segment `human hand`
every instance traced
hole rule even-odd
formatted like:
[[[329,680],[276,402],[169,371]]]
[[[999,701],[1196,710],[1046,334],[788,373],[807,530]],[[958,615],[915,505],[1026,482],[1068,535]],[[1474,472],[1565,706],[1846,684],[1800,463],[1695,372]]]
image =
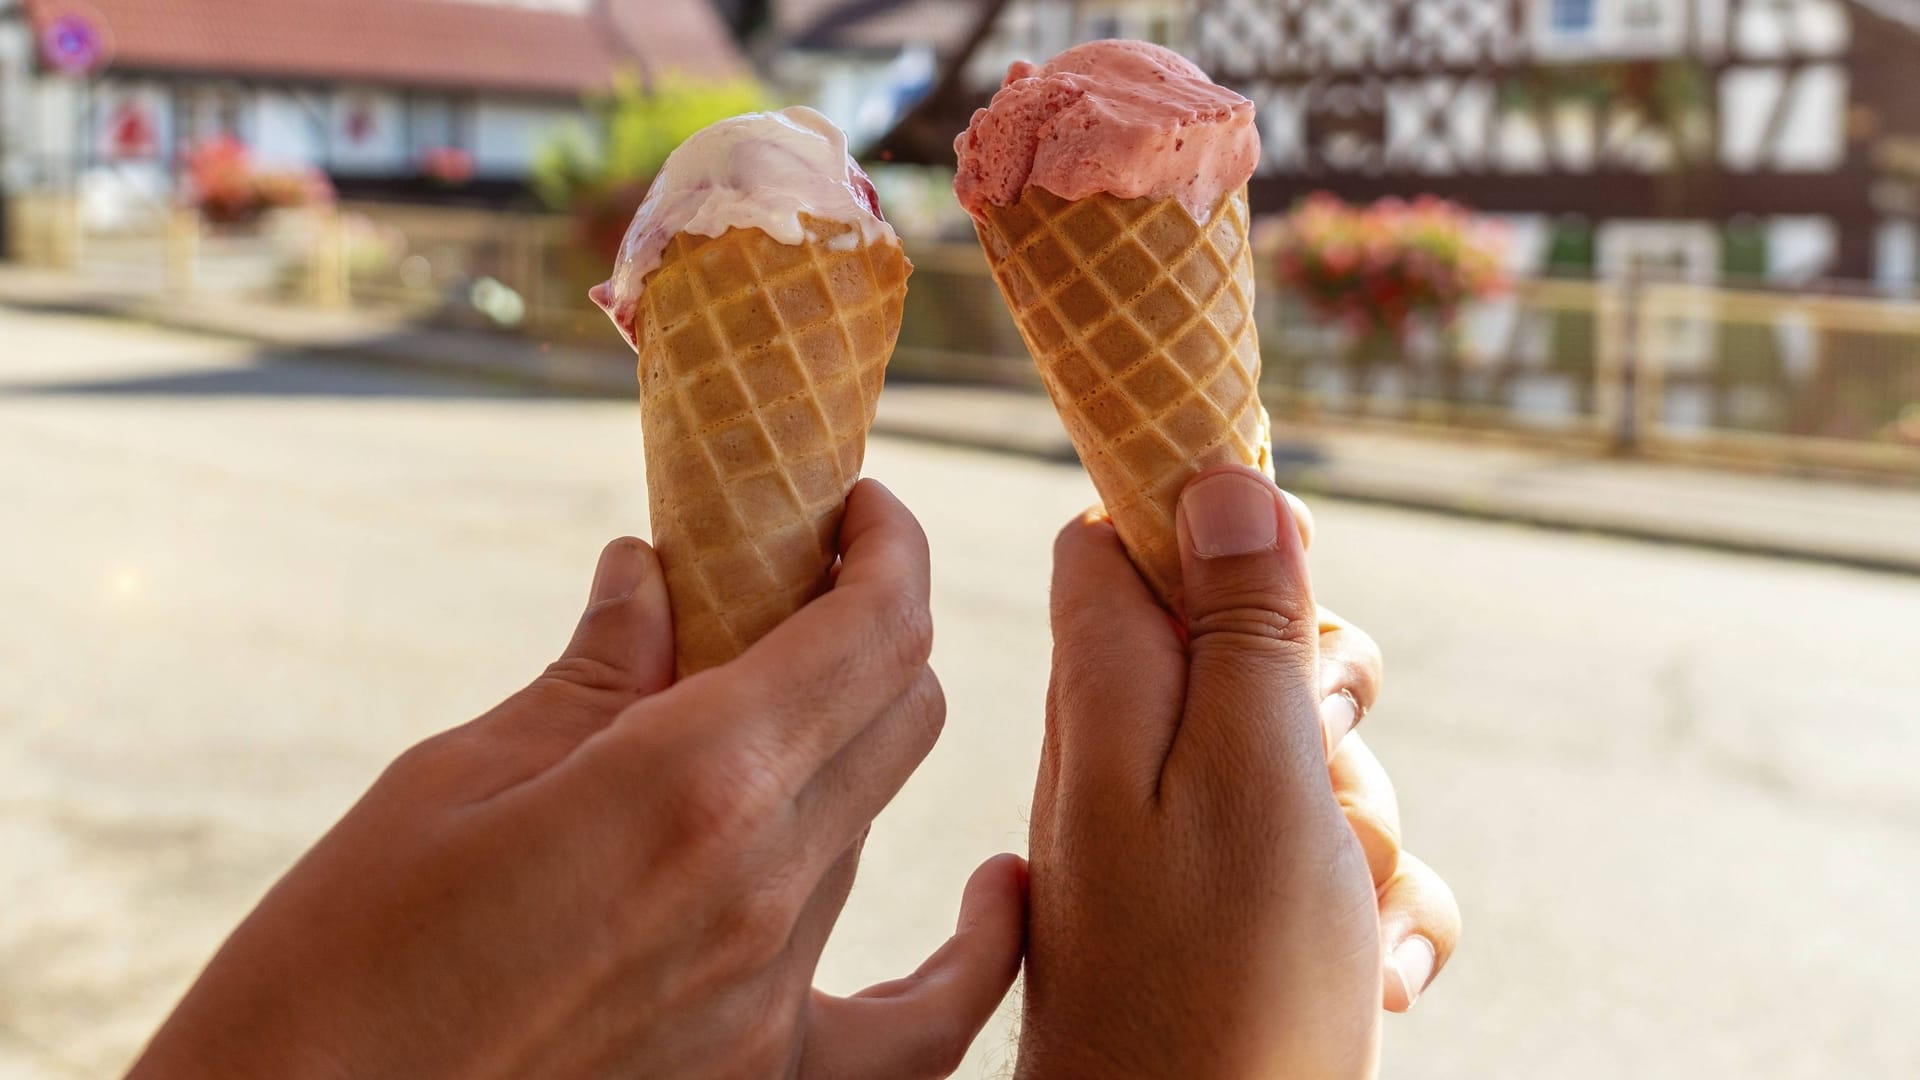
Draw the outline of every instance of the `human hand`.
[[[816,962],[849,891],[865,830],[934,744],[944,719],[944,696],[929,666],[928,548],[916,521],[886,489],[866,480],[849,497],[837,584],[736,661],[673,685],[672,629],[664,581],[651,549],[637,540],[616,541],[603,552],[586,612],[564,656],[524,690],[477,720],[416,745],[395,762],[344,819],[279,882],[225,944],[136,1065],[133,1076],[730,1076],[917,1077],[949,1074],[1004,995],[1020,965],[1025,867],[1014,855],[988,860],[967,883],[956,934],[912,976],[841,999],[811,989]]]
[[[1370,636],[1325,607],[1318,608],[1322,730],[1330,755],[1329,775],[1332,790],[1366,858],[1378,903],[1384,960],[1382,1006],[1390,1012],[1404,1012],[1411,1008],[1453,952],[1461,930],[1461,915],[1451,890],[1433,868],[1404,850],[1397,794],[1387,771],[1354,728],[1377,700],[1384,662],[1379,648]],[[1311,541],[1311,519],[1304,517],[1303,537]],[[1289,496],[1289,500],[1303,516],[1306,508]]]
[[[1458,914],[1443,882],[1399,849],[1398,809],[1383,770],[1351,730],[1378,693],[1380,658],[1370,638],[1314,606],[1304,556],[1311,520],[1257,472],[1213,470],[1189,484],[1179,514],[1188,615],[1181,628],[1155,603],[1106,520],[1091,514],[1065,529],[1056,546],[1053,610],[1055,650],[1046,737],[1031,826],[1031,896],[1021,1071],[1026,1075],[1370,1077],[1377,1066],[1379,1009],[1407,1007],[1444,960],[1458,934]]]

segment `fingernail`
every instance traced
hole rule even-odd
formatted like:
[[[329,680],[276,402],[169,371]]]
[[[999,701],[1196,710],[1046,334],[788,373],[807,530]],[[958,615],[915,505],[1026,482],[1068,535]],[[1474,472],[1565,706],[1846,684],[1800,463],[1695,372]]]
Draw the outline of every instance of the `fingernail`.
[[[590,590],[590,602],[600,603],[624,599],[632,595],[639,586],[644,575],[644,562],[639,556],[637,542],[630,539],[621,539],[608,544],[601,554]]]
[[[1359,712],[1356,701],[1350,691],[1343,689],[1323,701],[1319,711],[1330,755],[1337,748],[1344,737],[1356,727],[1359,720]]]
[[[1187,487],[1180,502],[1193,552],[1201,558],[1231,557],[1272,549],[1278,538],[1278,513],[1273,488],[1252,476],[1239,472],[1224,472],[1209,476]]]
[[[1436,953],[1430,941],[1418,934],[1409,937],[1394,948],[1388,964],[1400,981],[1405,996],[1406,1008],[1411,1008],[1425,988],[1432,976],[1436,960]]]

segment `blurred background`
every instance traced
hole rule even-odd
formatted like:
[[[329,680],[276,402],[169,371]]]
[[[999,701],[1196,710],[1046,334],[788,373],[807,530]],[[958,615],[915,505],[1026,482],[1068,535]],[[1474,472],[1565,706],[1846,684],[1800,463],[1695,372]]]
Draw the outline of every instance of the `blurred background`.
[[[1316,506],[1318,593],[1385,645],[1388,689],[1365,731],[1399,784],[1409,846],[1453,881],[1469,924],[1461,953],[1412,1016],[1389,1021],[1387,1077],[1920,1076],[1920,933],[1912,914],[1920,863],[1920,0],[0,0],[0,830],[0,1076],[95,1077],[122,1069],[228,928],[403,746],[497,702],[562,645],[605,539],[648,530],[631,353],[586,299],[665,154],[710,120],[753,108],[812,104],[848,130],[917,269],[868,464],[925,519],[936,553],[937,661],[953,705],[945,741],[879,824],[822,977],[840,991],[907,972],[946,935],[968,870],[995,850],[1022,850],[1046,672],[1045,587],[1052,530],[1092,498],[951,192],[952,141],[1014,61],[1112,35],[1169,44],[1257,103],[1264,153],[1253,186],[1264,382],[1283,479]],[[962,1076],[1007,1071],[1014,1004],[976,1045]]]

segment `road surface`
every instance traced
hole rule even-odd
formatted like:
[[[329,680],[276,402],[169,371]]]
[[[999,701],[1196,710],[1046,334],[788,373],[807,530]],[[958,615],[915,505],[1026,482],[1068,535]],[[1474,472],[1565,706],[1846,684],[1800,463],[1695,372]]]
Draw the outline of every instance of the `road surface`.
[[[124,1065],[219,940],[277,874],[411,741],[480,712],[537,670],[565,640],[602,542],[646,527],[637,409],[402,373],[254,355],[242,344],[66,316],[0,310],[0,962],[0,1076],[101,1077]],[[1387,1077],[1410,1079],[1920,1076],[1920,918],[1920,580],[1325,502],[1314,561],[1320,596],[1377,635],[1390,658],[1387,695],[1365,730],[1400,784],[1410,846],[1451,878],[1467,914],[1468,935],[1453,965],[1412,1016],[1389,1020]],[[873,831],[862,877],[824,964],[823,981],[841,991],[907,972],[949,932],[962,881],[986,855],[1022,846],[1048,653],[1044,603],[1050,535],[1092,492],[1077,469],[1004,456],[880,440],[869,465],[922,515],[934,544],[938,665],[952,700],[945,740]],[[1000,1076],[1009,1063],[1010,1008],[975,1048],[962,1076]]]

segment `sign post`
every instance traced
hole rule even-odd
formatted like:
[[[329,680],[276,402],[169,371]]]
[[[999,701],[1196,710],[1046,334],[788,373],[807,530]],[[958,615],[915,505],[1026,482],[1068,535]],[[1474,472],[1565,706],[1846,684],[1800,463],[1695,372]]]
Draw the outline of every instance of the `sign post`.
[[[80,179],[87,162],[92,130],[91,118],[92,100],[88,80],[106,68],[110,52],[108,39],[102,21],[85,10],[70,8],[46,20],[38,40],[41,60],[49,69],[76,80],[79,99],[75,120],[74,144],[68,170],[68,196],[62,223],[67,234],[56,243],[60,264],[69,267],[78,263],[80,242]]]

